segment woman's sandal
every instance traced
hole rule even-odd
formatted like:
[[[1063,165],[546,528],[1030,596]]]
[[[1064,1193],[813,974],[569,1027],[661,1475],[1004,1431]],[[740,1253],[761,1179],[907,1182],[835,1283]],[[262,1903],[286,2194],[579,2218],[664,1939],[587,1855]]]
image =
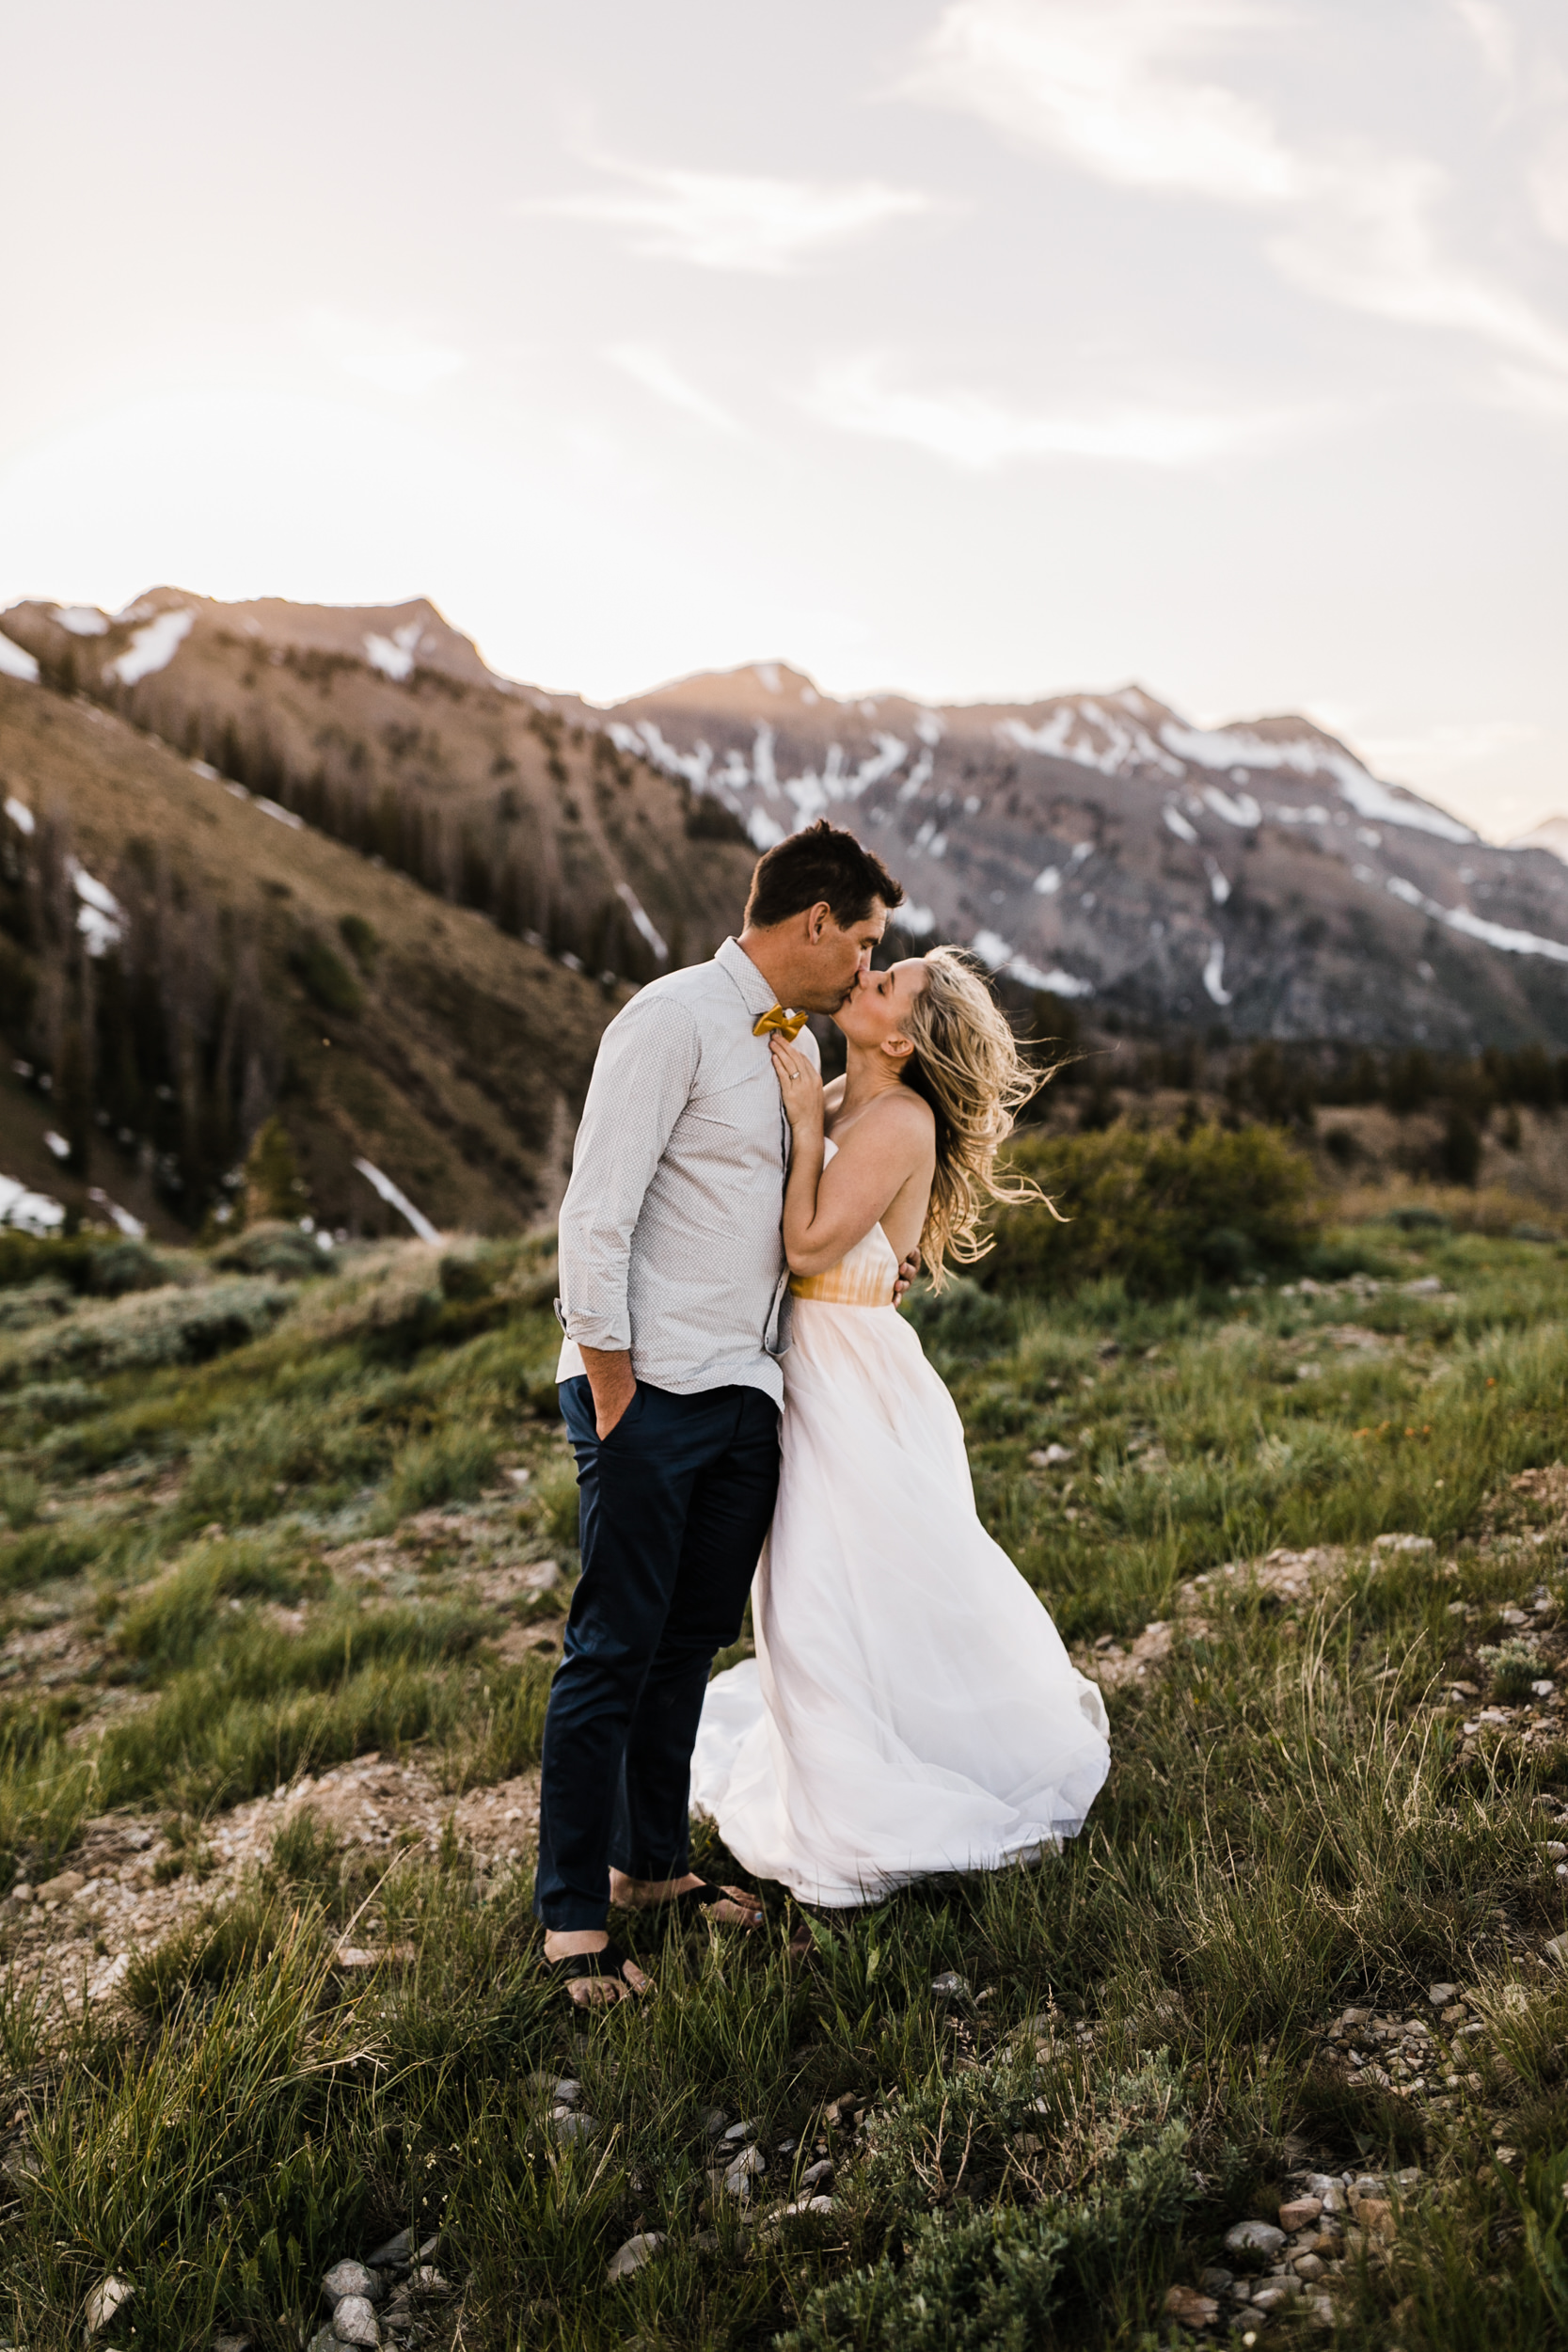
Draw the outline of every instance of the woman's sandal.
[[[615,1983],[619,1989],[616,1998],[640,1997],[640,1988],[632,1984],[625,1971],[638,1964],[612,1941],[596,1950],[565,1955],[544,1963],[553,1979],[566,1987],[575,2006],[590,2006],[594,1996],[579,1997],[571,1988],[577,1983],[599,1980]]]
[[[721,1902],[731,1902],[753,1915],[744,1922],[723,1922],[715,1924],[742,1925],[751,1928],[761,1925],[763,1917],[762,1906],[752,1898],[709,1882],[702,1881],[698,1884],[652,1907],[656,1912],[678,1916],[683,1924],[701,1915],[706,1914]]]

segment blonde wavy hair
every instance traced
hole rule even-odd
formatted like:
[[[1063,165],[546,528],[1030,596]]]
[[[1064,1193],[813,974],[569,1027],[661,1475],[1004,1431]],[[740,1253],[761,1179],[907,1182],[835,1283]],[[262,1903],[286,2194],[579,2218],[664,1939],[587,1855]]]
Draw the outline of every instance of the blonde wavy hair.
[[[920,1247],[933,1288],[941,1290],[947,1257],[963,1265],[976,1263],[994,1247],[993,1237],[981,1232],[981,1220],[991,1204],[1039,1201],[1055,1210],[1039,1187],[1027,1180],[997,1181],[997,1154],[1015,1128],[1017,1113],[1053,1075],[1054,1066],[1037,1070],[1024,1061],[1012,1029],[979,972],[959,948],[939,945],[925,953],[927,980],[900,1025],[914,1049],[904,1068],[904,1080],[929,1104],[936,1118],[936,1170]]]

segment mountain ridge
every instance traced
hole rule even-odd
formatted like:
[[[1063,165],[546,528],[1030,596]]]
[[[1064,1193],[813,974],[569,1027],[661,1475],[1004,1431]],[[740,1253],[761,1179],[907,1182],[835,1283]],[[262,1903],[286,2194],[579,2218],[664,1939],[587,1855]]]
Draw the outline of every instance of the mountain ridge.
[[[696,673],[604,707],[498,675],[429,600],[338,609],[264,598],[230,606],[162,586],[115,615],[32,602],[0,615],[0,640],[47,681],[85,690],[361,849],[377,839],[372,815],[399,803],[407,870],[552,948],[641,979],[732,926],[745,858],[820,814],[858,826],[905,883],[904,938],[953,937],[1015,987],[1148,1025],[1205,1025],[1237,1035],[1468,1051],[1543,1037],[1568,1043],[1568,869],[1551,834],[1500,847],[1407,787],[1379,779],[1346,742],[1304,716],[1273,712],[1204,729],[1142,686],[943,705],[895,692],[833,697],[784,660]],[[611,777],[645,799],[660,777],[686,797],[659,814],[667,842],[676,828],[701,850],[650,858],[648,826],[615,825]],[[533,761],[532,834],[507,834],[519,788],[492,779]],[[596,892],[593,954],[581,934],[581,902]]]

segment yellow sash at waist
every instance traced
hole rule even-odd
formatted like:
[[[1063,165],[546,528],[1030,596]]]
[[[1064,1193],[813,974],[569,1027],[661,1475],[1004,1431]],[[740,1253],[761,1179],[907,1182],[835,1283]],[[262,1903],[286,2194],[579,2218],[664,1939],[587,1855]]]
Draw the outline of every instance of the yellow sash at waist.
[[[855,1263],[850,1258],[816,1276],[791,1275],[789,1292],[794,1298],[860,1307],[892,1307],[896,1266],[890,1253]]]

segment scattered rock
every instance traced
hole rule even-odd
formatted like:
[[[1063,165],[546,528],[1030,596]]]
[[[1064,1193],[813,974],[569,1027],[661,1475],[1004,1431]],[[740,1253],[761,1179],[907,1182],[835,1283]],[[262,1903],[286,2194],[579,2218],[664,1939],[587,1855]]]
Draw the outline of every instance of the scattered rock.
[[[451,2292],[451,2283],[438,2269],[429,2265],[420,2265],[413,2273],[407,2284],[407,2292],[413,2296],[429,2299],[442,2298]]]
[[[363,2295],[348,2295],[339,2301],[333,2313],[332,2331],[339,2344],[377,2346],[381,2339],[373,2304]]]
[[[367,2257],[368,2265],[372,2269],[398,2268],[407,2265],[412,2256],[412,2237],[410,2229],[403,2229]]]
[[[90,2336],[101,2331],[123,2306],[133,2298],[135,2291],[134,2285],[117,2276],[111,2275],[91,2291],[87,2298],[84,2314],[86,2331]],[[83,1882],[79,1874],[68,1873],[79,1886]]]
[[[1545,1955],[1560,1965],[1568,1966],[1568,1936],[1559,1936],[1549,1940],[1543,1946]]]
[[[705,2111],[701,2119],[700,2127],[705,2137],[710,2139],[716,2139],[721,2137],[725,2128],[725,2110],[720,2107],[714,2107]]]
[[[1375,1552],[1426,1553],[1435,1550],[1434,1541],[1431,1537],[1409,1534],[1384,1534],[1374,1539],[1371,1549]]]
[[[1199,2273],[1199,2286],[1208,2296],[1217,2296],[1228,2290],[1235,2282],[1232,2272],[1218,2265],[1210,2265]]]
[[[377,2303],[387,2291],[385,2281],[364,2264],[352,2259],[342,2259],[325,2275],[322,2287],[328,2300],[335,2306],[347,2296],[356,2296]]]
[[[1224,2243],[1227,2250],[1233,2252],[1255,2252],[1271,2258],[1278,2253],[1285,2244],[1285,2233],[1277,2227],[1258,2219],[1248,2219],[1236,2224],[1227,2233]]]
[[[1429,2001],[1434,2009],[1443,2010],[1455,2002],[1459,1995],[1459,1987],[1447,1983],[1433,1983],[1428,1987],[1427,1995]]]
[[[1189,2286],[1177,2284],[1170,2287],[1164,2298],[1164,2309],[1166,2316],[1194,2330],[1212,2327],[1218,2320],[1220,2308],[1217,2301]]]
[[[767,2159],[759,2149],[752,2145],[746,2147],[723,2173],[723,2186],[726,2193],[733,2198],[743,2200],[750,2199],[752,2180],[767,2171]]]
[[[551,2115],[549,2127],[553,2137],[562,2144],[590,2141],[598,2130],[597,2122],[590,2116],[566,2106],[559,2106]]]
[[[832,2158],[823,2158],[813,2163],[802,2174],[799,2185],[801,2191],[807,2191],[822,2182],[833,2178],[835,2168]]]
[[[969,1987],[966,1979],[957,1972],[948,1971],[935,1977],[931,1981],[931,1993],[939,1998],[946,2000],[962,1997],[968,1994]]]
[[[622,2245],[610,2259],[607,2270],[607,2280],[612,2283],[631,2277],[647,2265],[663,2247],[666,2242],[666,2233],[656,2232],[635,2234]]]
[[[737,2143],[756,2137],[757,2127],[752,2121],[741,2120],[724,2129],[721,2135],[722,2140],[727,2143]]]
[[[1363,2197],[1354,2203],[1353,2212],[1356,2224],[1369,2234],[1391,2241],[1397,2232],[1392,2205],[1387,2200],[1380,2197]]]
[[[1254,2287],[1249,2305],[1253,2310],[1266,2312],[1277,2310],[1303,2293],[1303,2282],[1291,2274],[1276,2278],[1271,2277],[1266,2282]]]
[[[66,1870],[46,1881],[36,1889],[36,1899],[44,1904],[58,1903],[69,1899],[81,1892],[87,1883],[84,1873],[74,1870]]]
[[[1053,1442],[1044,1448],[1032,1451],[1028,1458],[1032,1466],[1043,1469],[1052,1468],[1070,1463],[1074,1458],[1073,1449]]]

